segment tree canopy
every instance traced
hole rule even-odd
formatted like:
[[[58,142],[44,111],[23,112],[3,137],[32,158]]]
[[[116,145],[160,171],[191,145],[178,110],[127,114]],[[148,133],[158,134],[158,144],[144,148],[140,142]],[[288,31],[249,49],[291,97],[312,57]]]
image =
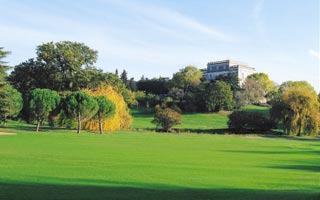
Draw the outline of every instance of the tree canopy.
[[[31,93],[30,98],[30,102],[29,109],[30,107],[31,116],[36,119],[37,123],[36,131],[38,132],[41,124],[43,123],[44,119],[48,117],[51,111],[55,109],[58,105],[60,101],[60,97],[56,91],[54,91],[47,89],[33,89]]]
[[[237,96],[245,99],[241,100],[238,101],[246,102],[243,104],[250,104],[259,103],[265,100],[265,94],[266,96],[265,90],[264,90],[262,85],[258,83],[258,81],[254,78],[247,78],[244,83],[242,87],[243,90],[240,91],[244,94]]]
[[[232,91],[236,91],[240,89],[239,80],[239,79],[236,73],[229,73],[226,75],[221,75],[216,78],[215,81],[222,81],[229,85],[230,85]]]
[[[11,53],[9,51],[5,51],[3,47],[0,47],[0,86],[5,84],[6,82],[5,78],[6,80],[7,75],[6,73],[9,68],[6,64],[7,62],[3,60],[8,55]]]
[[[82,87],[87,85],[91,81],[93,76],[97,75],[99,71],[93,66],[97,59],[97,52],[91,49],[87,46],[81,43],[65,41],[56,43],[50,42],[38,46],[36,52],[37,57],[35,59],[31,59],[16,66],[10,76],[10,80],[18,90],[25,84],[27,84],[33,88],[46,88],[58,91],[70,90],[73,91],[78,90]]]
[[[172,127],[176,125],[181,124],[182,120],[182,118],[181,114],[174,109],[169,107],[163,107],[159,105],[157,106],[156,107],[156,113],[152,122],[158,126],[162,127],[163,131],[167,132],[171,130]]]
[[[102,126],[104,131],[112,131],[124,129],[128,129],[129,128],[131,124],[133,119],[129,112],[128,107],[125,101],[123,96],[121,94],[114,86],[102,84],[98,88],[93,90],[89,89],[84,89],[83,91],[90,95],[95,97],[102,96],[103,96],[110,100],[115,106],[116,107],[114,116],[109,118],[105,118],[104,117]],[[92,131],[99,131],[99,121],[95,118],[93,118],[83,123],[85,128]]]
[[[261,86],[265,92],[266,94],[275,90],[276,89],[275,87],[275,83],[271,80],[270,79],[268,75],[269,74],[263,73],[257,73],[253,74],[247,77],[249,79],[253,79],[255,80],[257,84],[261,85]]]
[[[5,127],[7,122],[8,117],[17,117],[21,110],[23,106],[23,100],[21,94],[15,89],[11,86],[7,84],[0,88],[0,119],[3,123]]]
[[[101,135],[103,132],[103,121],[105,118],[109,118],[113,116],[114,116],[116,108],[114,103],[108,99],[104,96],[99,96],[95,98],[98,104],[98,110],[96,115],[98,119],[99,123],[99,129]]]
[[[81,128],[81,122],[91,119],[97,112],[99,108],[98,105],[97,100],[96,102],[95,98],[84,92],[78,91],[79,92],[74,92],[65,99],[64,106],[63,105],[65,112],[66,113],[68,117],[75,118],[77,121],[78,126],[77,127],[77,132],[79,135]]]
[[[232,109],[233,95],[230,85],[229,85],[224,82],[220,81],[216,81],[208,86],[206,90],[205,100],[206,104],[207,111],[212,112],[217,112],[221,110],[230,110]]]
[[[174,88],[175,87],[182,88],[186,92],[190,86],[195,86],[201,83],[201,78],[203,77],[203,73],[197,68],[193,66],[188,66],[182,69],[178,72],[174,74],[172,80]]]
[[[308,83],[304,81],[295,81],[297,82],[289,81],[291,82],[286,82],[281,85],[279,91],[279,97],[272,102],[272,106],[271,113],[272,118],[283,125],[285,133],[298,136],[303,135],[312,135],[317,134],[320,122],[320,117],[318,97],[313,87]]]

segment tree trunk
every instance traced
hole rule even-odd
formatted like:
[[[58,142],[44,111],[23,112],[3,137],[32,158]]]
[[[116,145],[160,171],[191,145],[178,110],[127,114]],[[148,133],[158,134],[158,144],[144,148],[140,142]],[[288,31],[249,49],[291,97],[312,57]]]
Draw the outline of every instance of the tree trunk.
[[[4,115],[4,119],[3,124],[4,127],[7,127],[7,115]]]
[[[78,116],[77,122],[78,120],[77,134],[80,134],[81,124],[81,115],[79,111]]]
[[[98,114],[99,126],[100,135],[101,134],[103,133],[102,120],[99,112]]]
[[[300,121],[299,126],[298,132],[297,136],[301,136],[302,130],[302,125]]]
[[[38,132],[40,127],[40,122],[41,124],[40,119],[38,119],[37,122],[36,132]]]

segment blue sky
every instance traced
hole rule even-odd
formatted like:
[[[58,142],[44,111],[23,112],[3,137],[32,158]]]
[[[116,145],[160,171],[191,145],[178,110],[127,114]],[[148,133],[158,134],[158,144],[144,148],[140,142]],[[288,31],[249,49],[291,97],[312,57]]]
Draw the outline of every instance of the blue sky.
[[[319,92],[320,82],[319,23],[320,13],[319,0],[198,0],[76,0],[52,0],[48,1],[38,0],[0,0],[1,9],[0,28],[0,45],[13,52],[6,60],[13,66],[35,56],[35,47],[43,42],[68,40],[82,42],[99,52],[97,67],[110,72],[126,69],[130,75],[138,79],[143,75],[147,77],[171,77],[173,73],[187,65],[194,65],[200,68],[205,68],[207,62],[224,59],[232,59],[242,61],[256,68],[258,72],[264,72],[269,74],[270,78],[279,83],[288,80],[308,80]]]

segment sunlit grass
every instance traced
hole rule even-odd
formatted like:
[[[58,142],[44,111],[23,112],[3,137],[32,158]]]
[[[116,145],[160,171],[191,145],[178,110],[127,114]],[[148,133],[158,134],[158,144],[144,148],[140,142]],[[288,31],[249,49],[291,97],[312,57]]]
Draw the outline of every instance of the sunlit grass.
[[[18,133],[13,136],[0,136],[0,199],[120,199],[318,199],[320,188],[320,141],[317,139],[253,136],[194,134],[143,133],[123,131],[105,135],[94,134],[87,132],[77,135],[75,130],[54,130],[44,129],[39,133],[34,133],[33,128],[22,123],[15,123],[8,129],[0,129],[0,131],[9,131]]]

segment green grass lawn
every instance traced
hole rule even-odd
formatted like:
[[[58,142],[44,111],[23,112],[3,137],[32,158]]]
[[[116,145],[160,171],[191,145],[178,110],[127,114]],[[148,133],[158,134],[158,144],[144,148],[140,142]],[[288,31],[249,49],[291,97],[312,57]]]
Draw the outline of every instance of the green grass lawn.
[[[243,110],[251,112],[256,112],[264,114],[265,116],[269,116],[269,112],[270,108],[262,106],[251,105],[247,105],[245,106],[240,110]]]
[[[0,131],[17,132],[12,136],[0,136],[0,199],[20,200],[49,200],[66,199],[71,200],[106,199],[141,200],[164,199],[168,200],[209,199],[320,199],[320,142],[319,138],[314,139],[281,137],[247,136],[196,134],[175,134],[127,132],[118,132],[107,135],[92,134],[87,132],[77,135],[74,130],[45,130],[37,134],[30,130],[30,126],[16,123],[10,125],[17,128],[0,129]]]
[[[201,132],[215,133],[215,132],[219,133],[224,131],[223,129],[228,128],[227,124],[228,118],[226,114],[214,113],[197,113],[193,114],[182,114],[182,124],[174,127],[174,128],[178,128],[182,130],[182,131]],[[134,118],[133,125],[132,123],[132,128],[137,129],[156,129],[156,125],[150,122],[154,119],[154,114],[146,114],[139,110],[131,110],[131,112]],[[245,106],[241,109],[251,112],[258,112],[263,114],[267,116],[269,115],[269,108],[260,106],[250,105]]]
[[[197,113],[193,114],[183,114],[182,117],[182,124],[175,127],[183,130],[200,131],[202,131],[201,130],[205,132],[210,130],[221,129],[226,129],[227,127],[227,122],[228,118],[227,115],[214,113]],[[132,128],[139,129],[154,129],[156,128],[155,124],[151,123],[151,122],[154,118],[154,114],[144,114],[136,110],[133,110],[132,113],[134,120],[132,126]]]

